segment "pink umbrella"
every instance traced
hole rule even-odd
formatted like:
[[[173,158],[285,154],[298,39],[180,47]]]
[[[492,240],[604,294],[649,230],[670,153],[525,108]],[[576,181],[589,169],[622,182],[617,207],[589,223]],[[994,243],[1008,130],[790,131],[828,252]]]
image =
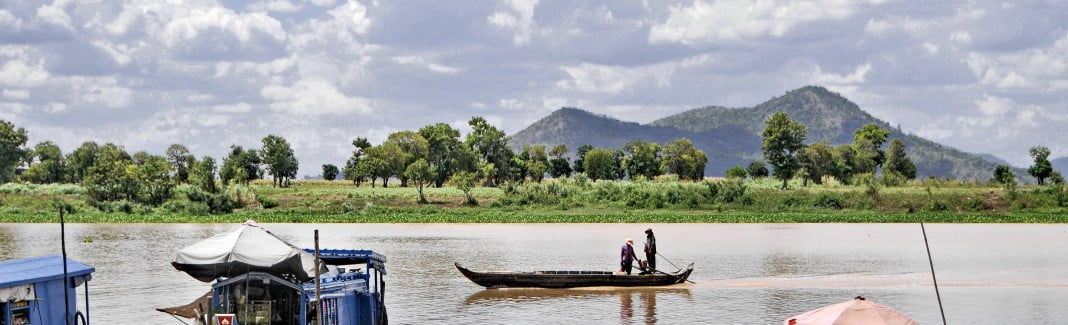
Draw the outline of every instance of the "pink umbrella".
[[[885,306],[868,301],[859,296],[852,300],[816,309],[784,320],[783,325],[850,325],[854,324],[875,325],[918,325],[918,323],[900,312]]]

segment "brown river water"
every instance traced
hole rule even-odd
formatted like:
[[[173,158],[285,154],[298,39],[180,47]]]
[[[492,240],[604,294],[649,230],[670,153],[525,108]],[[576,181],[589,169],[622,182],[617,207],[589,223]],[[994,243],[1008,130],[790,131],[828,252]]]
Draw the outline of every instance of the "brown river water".
[[[323,248],[368,248],[388,256],[387,301],[391,323],[400,324],[781,324],[784,318],[859,295],[902,311],[923,324],[942,323],[919,226],[914,224],[514,224],[268,224],[264,226],[300,247],[311,247],[313,230],[319,228]],[[993,225],[935,224],[927,228],[947,319],[950,324],[1068,324],[1068,225]],[[81,224],[67,226],[69,256],[97,267],[91,286],[90,319],[100,325],[137,320],[137,324],[181,324],[154,308],[185,304],[211,288],[171,268],[170,263],[177,249],[237,225],[139,225]],[[646,226],[655,229],[660,253],[679,266],[694,262],[693,284],[663,288],[518,289],[485,290],[466,280],[453,266],[454,260],[477,270],[612,270],[617,268],[618,250],[625,237],[633,237],[640,248]],[[0,260],[59,253],[59,225],[0,224]],[[661,269],[674,270],[666,259],[660,258]]]

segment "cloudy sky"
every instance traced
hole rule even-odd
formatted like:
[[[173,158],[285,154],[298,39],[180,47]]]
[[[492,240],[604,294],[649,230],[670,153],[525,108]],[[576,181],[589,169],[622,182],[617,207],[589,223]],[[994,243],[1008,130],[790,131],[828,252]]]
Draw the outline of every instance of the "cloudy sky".
[[[321,163],[344,164],[353,137],[364,136],[378,142],[394,131],[442,121],[462,128],[469,117],[480,115],[511,133],[562,106],[573,106],[640,123],[697,106],[751,106],[806,84],[819,84],[838,91],[878,117],[909,131],[968,151],[995,154],[1021,166],[1027,163],[1026,147],[1045,143],[1058,156],[1068,156],[1068,2],[862,1],[595,1],[486,0],[482,1],[314,0],[227,1],[197,0],[144,1],[76,0],[34,1],[8,0],[0,2],[0,117],[29,129],[32,143],[51,139],[68,151],[86,139],[123,144],[128,150],[161,153],[169,143],[185,143],[198,155],[221,156],[230,144],[252,145],[269,132],[289,138],[301,160],[301,174],[318,174]]]

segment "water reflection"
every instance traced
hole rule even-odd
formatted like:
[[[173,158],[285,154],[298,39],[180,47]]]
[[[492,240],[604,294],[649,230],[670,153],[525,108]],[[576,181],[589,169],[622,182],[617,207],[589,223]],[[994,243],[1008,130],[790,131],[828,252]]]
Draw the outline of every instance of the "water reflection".
[[[690,287],[673,287],[651,288],[647,287],[639,288],[585,288],[563,289],[526,289],[522,288],[502,289],[490,289],[479,291],[467,297],[464,304],[469,306],[474,305],[491,305],[503,303],[521,303],[539,301],[557,300],[572,303],[582,303],[597,299],[615,296],[619,301],[619,322],[629,324],[635,322],[636,311],[640,311],[637,320],[646,324],[657,324],[657,302],[658,296],[671,296],[688,300],[692,300]]]
[[[5,228],[0,228],[0,260],[10,259],[15,257],[20,256],[14,235],[13,236],[12,231]]]

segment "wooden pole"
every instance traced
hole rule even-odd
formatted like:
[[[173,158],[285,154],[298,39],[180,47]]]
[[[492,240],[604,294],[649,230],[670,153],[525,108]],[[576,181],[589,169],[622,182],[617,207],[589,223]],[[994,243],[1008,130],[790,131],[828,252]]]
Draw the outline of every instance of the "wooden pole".
[[[943,324],[946,325],[946,320],[940,295],[936,277],[929,245],[925,229],[924,223],[922,222],[920,223],[928,258],[935,290],[938,303]]]
[[[317,304],[317,309],[318,317],[316,317],[318,325],[322,325],[322,319],[324,314],[322,308],[320,280],[320,261],[319,238],[319,233],[318,229],[314,229],[315,267],[315,292]]]
[[[65,245],[65,211],[63,203],[58,204],[61,232],[61,252],[62,256],[63,278],[64,297],[63,297],[65,309],[64,308],[65,324],[70,325],[71,316],[69,312],[69,287],[70,285],[68,276],[67,255]]]

